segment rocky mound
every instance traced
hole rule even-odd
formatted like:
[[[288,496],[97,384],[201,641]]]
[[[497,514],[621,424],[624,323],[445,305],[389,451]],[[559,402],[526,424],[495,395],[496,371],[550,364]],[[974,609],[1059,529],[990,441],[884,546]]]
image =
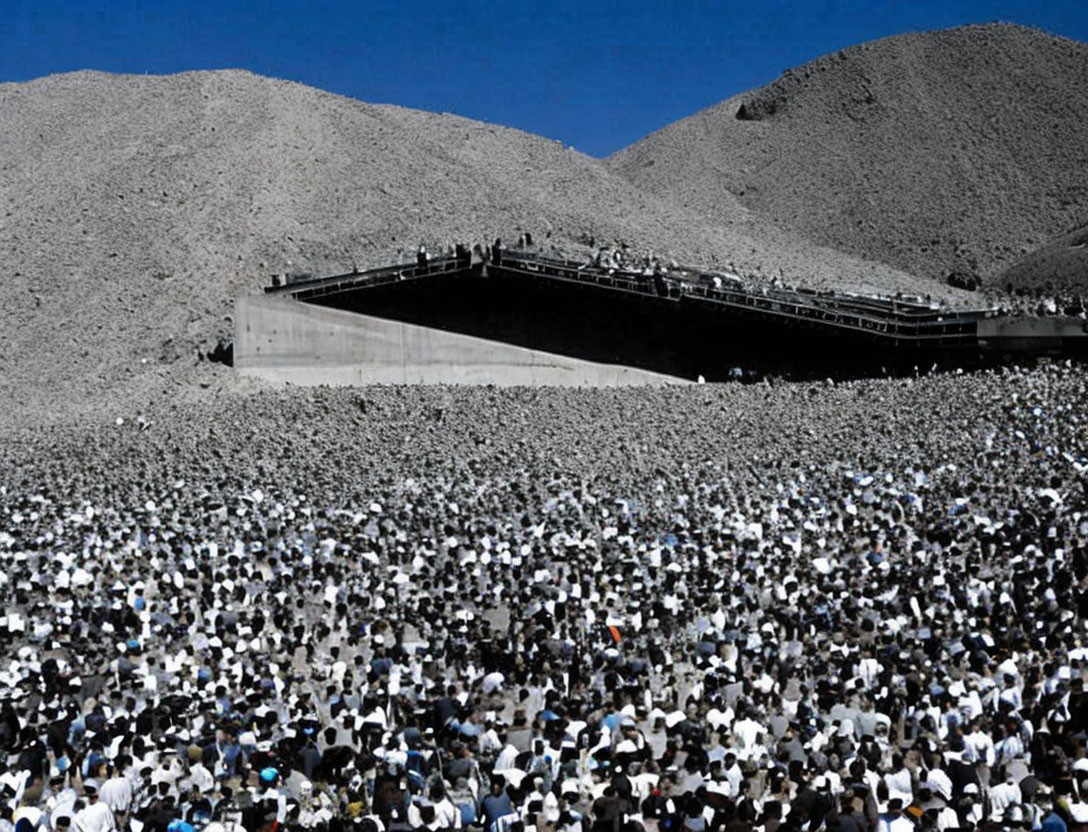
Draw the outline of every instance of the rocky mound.
[[[791,71],[764,88],[732,98],[667,127],[610,158],[609,165],[639,186],[715,217],[728,218],[736,201],[783,227],[798,231],[815,241],[942,281],[952,271],[978,274],[991,281],[1003,268],[1071,224],[1088,210],[1088,123],[1081,103],[1088,98],[1088,45],[1014,25],[995,24],[892,37],[830,54]]]
[[[179,385],[206,384],[216,368],[197,364],[197,354],[212,356],[229,330],[233,297],[266,285],[272,272],[333,270],[390,262],[402,248],[507,237],[526,227],[545,245],[620,240],[695,263],[723,262],[754,276],[790,276],[799,282],[873,290],[925,291],[913,277],[768,230],[736,202],[718,212],[715,224],[667,199],[644,193],[600,162],[540,137],[456,117],[367,104],[243,72],[229,71],[154,77],[77,73],[0,86],[0,242],[6,272],[0,284],[0,395],[20,403],[91,401],[107,390],[114,396],[177,395]]]
[[[1007,269],[997,278],[996,283],[1009,291],[1062,296],[1088,297],[1088,221],[1084,221],[1075,228],[1053,240],[1028,255]]]

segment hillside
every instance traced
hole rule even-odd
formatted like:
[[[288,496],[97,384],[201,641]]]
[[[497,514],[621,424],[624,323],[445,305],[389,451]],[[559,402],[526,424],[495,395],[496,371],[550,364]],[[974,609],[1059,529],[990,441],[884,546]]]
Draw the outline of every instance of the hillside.
[[[1083,298],[1088,292],[1088,220],[1065,232],[1015,263],[997,277],[996,282],[999,286],[1047,295],[1077,295]]]
[[[790,71],[764,88],[734,97],[661,130],[610,158],[607,164],[639,187],[725,221],[737,202],[780,226],[826,245],[940,280],[951,270],[972,271],[990,280],[1020,257],[1073,224],[1088,211],[1088,123],[1082,108],[1088,97],[1088,45],[1014,25],[994,24],[894,37],[846,49]]]
[[[694,263],[727,263],[755,277],[788,276],[795,282],[872,291],[927,291],[925,280],[817,246],[771,228],[734,200],[721,204],[713,222],[664,198],[643,192],[599,162],[539,136],[450,116],[372,105],[236,70],[155,77],[77,73],[0,86],[0,242],[5,272],[0,284],[0,393],[12,401],[49,406],[113,396],[137,399],[230,379],[226,372],[196,360],[229,332],[232,298],[267,284],[272,272],[327,271],[394,260],[401,249],[514,237],[520,228],[530,229],[538,241],[570,247],[591,236],[600,241],[620,240]]]

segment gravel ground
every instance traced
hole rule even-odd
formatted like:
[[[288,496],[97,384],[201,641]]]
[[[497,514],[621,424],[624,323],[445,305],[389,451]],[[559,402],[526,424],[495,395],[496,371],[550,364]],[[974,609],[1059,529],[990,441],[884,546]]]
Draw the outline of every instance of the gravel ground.
[[[641,187],[713,217],[731,217],[737,204],[820,243],[941,280],[952,270],[972,272],[991,280],[1012,263],[1083,218],[1088,208],[1088,123],[1079,106],[1088,94],[1088,46],[1016,25],[994,24],[893,37],[843,50],[789,71],[766,87],[734,97],[661,130],[610,158],[610,166]],[[742,105],[748,120],[737,118]]]

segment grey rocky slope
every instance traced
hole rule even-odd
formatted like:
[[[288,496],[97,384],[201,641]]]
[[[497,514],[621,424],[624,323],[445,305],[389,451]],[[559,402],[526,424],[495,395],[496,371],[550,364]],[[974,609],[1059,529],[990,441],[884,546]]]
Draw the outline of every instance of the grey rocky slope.
[[[659,131],[610,158],[610,166],[641,187],[713,216],[730,217],[738,202],[787,229],[796,230],[821,243],[939,280],[952,270],[971,270],[991,280],[1015,260],[1070,226],[1088,210],[1088,123],[1081,106],[1088,96],[1088,45],[1014,25],[993,24],[894,37],[846,49],[792,70],[764,88],[732,98]]]
[[[712,222],[661,197],[645,194],[599,162],[541,137],[451,116],[370,105],[289,83],[229,70],[156,77],[77,73],[0,86],[0,244],[6,270],[0,285],[0,392],[13,401],[46,405],[99,400],[103,393],[136,400],[208,382],[209,369],[197,366],[194,356],[228,332],[232,298],[267,283],[270,273],[295,270],[331,270],[391,260],[400,249],[509,236],[526,227],[545,243],[570,246],[590,237],[606,242],[620,240],[694,263],[732,263],[741,272],[865,290],[925,291],[925,282],[898,271],[790,238],[734,204]]]
[[[1060,295],[1074,292],[1082,295],[1088,285],[1088,219],[1032,252],[1005,270],[996,281],[999,286],[1031,293],[1054,294]]]

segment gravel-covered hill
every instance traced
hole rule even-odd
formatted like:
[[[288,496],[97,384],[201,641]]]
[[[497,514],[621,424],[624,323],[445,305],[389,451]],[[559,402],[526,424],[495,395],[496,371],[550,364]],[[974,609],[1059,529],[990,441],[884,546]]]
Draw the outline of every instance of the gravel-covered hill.
[[[0,244],[4,272],[0,284],[0,395],[21,404],[64,405],[110,396],[140,399],[207,382],[216,369],[196,362],[228,332],[232,298],[266,284],[272,272],[339,269],[388,261],[424,241],[431,247],[455,241],[482,241],[528,229],[545,245],[618,240],[694,263],[727,263],[748,274],[866,290],[925,291],[925,282],[894,269],[817,246],[772,228],[734,201],[709,222],[701,214],[640,190],[600,162],[538,136],[455,117],[362,103],[306,87],[233,70],[154,77],[77,73],[0,86]]]
[[[1072,293],[1083,295],[1088,287],[1088,219],[1037,249],[1005,270],[996,281],[999,286],[1034,293],[1062,295]]]
[[[730,217],[736,203],[821,243],[940,280],[953,270],[972,271],[990,280],[1023,255],[1069,227],[1088,211],[1088,123],[1082,108],[1088,97],[1088,45],[1014,25],[993,24],[893,37],[839,51],[787,72],[769,86],[734,97],[663,129],[610,158],[610,166],[643,188],[715,217]]]

